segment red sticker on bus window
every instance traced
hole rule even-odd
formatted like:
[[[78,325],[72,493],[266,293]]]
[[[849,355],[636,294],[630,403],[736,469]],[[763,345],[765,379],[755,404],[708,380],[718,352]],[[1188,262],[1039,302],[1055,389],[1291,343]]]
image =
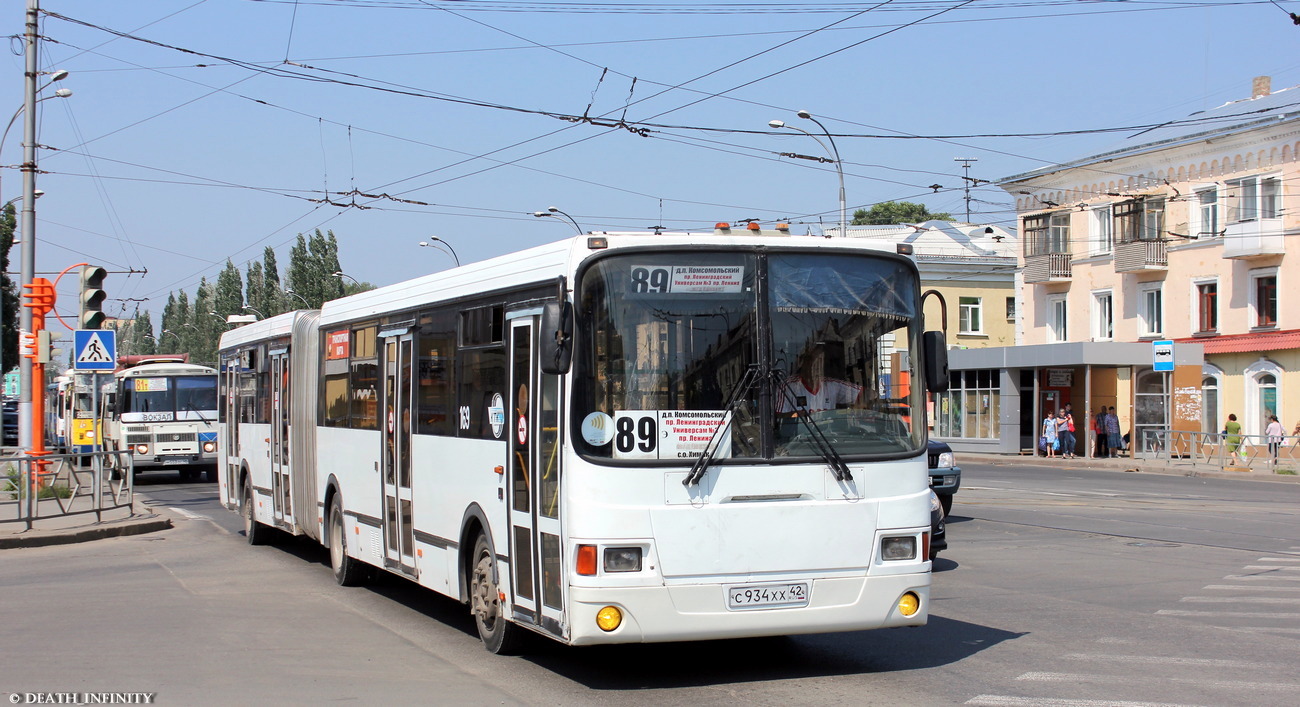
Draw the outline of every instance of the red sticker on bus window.
[[[517,431],[518,443],[524,446],[527,442],[527,424],[526,417],[520,416],[518,420]]]

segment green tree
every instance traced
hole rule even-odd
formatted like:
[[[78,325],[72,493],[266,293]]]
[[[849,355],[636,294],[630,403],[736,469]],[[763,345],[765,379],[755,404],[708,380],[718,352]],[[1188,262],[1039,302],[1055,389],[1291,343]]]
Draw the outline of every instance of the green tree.
[[[932,220],[954,221],[952,215],[948,213],[931,213],[924,204],[903,201],[899,202],[889,201],[875,204],[869,210],[859,209],[853,213],[852,225],[881,225],[914,224]]]
[[[14,283],[8,274],[10,262],[9,253],[13,245],[16,226],[16,211],[12,203],[6,206],[0,216],[0,314],[3,318],[3,326],[0,330],[0,351],[3,355],[0,359],[0,374],[19,365],[18,352],[18,327],[19,323],[18,296]]]
[[[245,303],[243,287],[243,279],[239,271],[228,258],[225,268],[218,276],[212,295],[213,299],[213,312],[223,319],[232,314],[240,314],[245,313],[243,307]]]
[[[264,306],[269,317],[272,310],[277,314],[296,309],[297,298],[284,296],[282,289],[275,252],[273,248],[267,246],[264,250],[264,254],[261,268],[264,283],[263,298],[253,305],[260,309]]]
[[[253,261],[248,266],[246,273],[245,296],[247,304],[253,309],[261,313],[268,318],[279,312],[271,311],[262,307],[266,299],[265,289],[266,285],[261,262]]]
[[[217,318],[209,314],[214,312],[215,298],[214,287],[203,276],[196,291],[191,320],[192,327],[186,327],[181,337],[185,345],[183,350],[190,352],[190,363],[211,364],[216,362],[217,339],[222,328],[218,326]],[[219,311],[217,316],[225,317]]]
[[[135,317],[119,331],[119,352],[129,355],[151,355],[157,353],[156,338],[154,334],[149,311],[137,311]]]

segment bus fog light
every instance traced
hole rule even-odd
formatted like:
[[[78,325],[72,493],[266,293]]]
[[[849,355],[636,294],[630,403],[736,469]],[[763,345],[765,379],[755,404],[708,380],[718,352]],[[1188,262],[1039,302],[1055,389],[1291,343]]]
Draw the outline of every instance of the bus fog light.
[[[915,615],[919,611],[920,605],[920,599],[914,592],[907,592],[898,600],[898,609],[901,614],[908,617]]]
[[[135,447],[135,452],[140,455],[144,455],[148,454],[149,450],[149,445],[142,444]]]
[[[614,547],[604,549],[604,571],[609,572],[639,572],[642,568],[642,549],[638,547]]]
[[[205,442],[203,445],[203,451],[207,453],[215,452],[216,448],[216,443],[212,442]]]
[[[888,561],[909,560],[917,558],[917,545],[915,536],[898,536],[881,538],[881,556],[883,560]]]
[[[612,606],[606,606],[597,613],[596,622],[600,629],[607,632],[615,630],[621,625],[622,617],[621,611],[617,608]]]

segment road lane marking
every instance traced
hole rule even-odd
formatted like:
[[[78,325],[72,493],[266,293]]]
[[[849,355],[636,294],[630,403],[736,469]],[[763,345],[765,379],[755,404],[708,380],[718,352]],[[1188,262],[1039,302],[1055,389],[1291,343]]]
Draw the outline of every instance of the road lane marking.
[[[1066,659],[1111,662],[1193,666],[1236,668],[1285,668],[1289,670],[1291,666],[1280,664],[1267,664],[1251,661],[1237,660],[1133,655],[1113,654],[1074,653],[1061,656]]]
[[[1179,601],[1193,603],[1223,603],[1246,604],[1295,604],[1300,605],[1300,597],[1293,598],[1291,597],[1197,597],[1184,597]]]
[[[1207,585],[1202,589],[1211,590],[1250,591],[1271,592],[1300,592],[1300,587],[1282,587],[1249,585]]]
[[[1245,570],[1257,570],[1280,571],[1300,571],[1300,566],[1263,565],[1250,565],[1243,568]]]
[[[1259,574],[1257,575],[1227,575],[1222,578],[1226,580],[1251,581],[1300,581],[1300,576],[1282,576],[1271,574]]]
[[[1157,615],[1189,617],[1217,617],[1250,618],[1293,619],[1300,619],[1300,613],[1272,612],[1250,612],[1216,611],[1172,610],[1156,610]],[[1274,666],[1280,668],[1284,666]]]
[[[1052,682],[1125,684],[1151,685],[1151,679],[1146,676],[1134,677],[1068,673],[1040,672],[1029,672],[1017,677],[1017,681]],[[1295,683],[1276,683],[1245,681],[1164,677],[1161,681],[1201,686],[1237,689],[1295,690]]]
[[[211,520],[209,517],[204,515],[195,513],[186,509],[177,507],[167,507],[169,510],[179,514],[191,520]]]
[[[987,707],[1193,707],[1180,703],[1163,703],[1139,701],[1128,701],[1027,697],[992,695],[980,695],[966,702],[966,704]]]
[[[1295,562],[1300,563],[1300,557],[1264,557],[1257,560],[1259,562]]]

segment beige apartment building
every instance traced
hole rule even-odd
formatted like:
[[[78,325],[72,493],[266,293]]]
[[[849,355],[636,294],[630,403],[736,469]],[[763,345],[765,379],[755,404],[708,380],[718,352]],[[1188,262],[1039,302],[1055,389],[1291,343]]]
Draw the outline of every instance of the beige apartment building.
[[[1256,78],[1252,97],[1139,132],[1103,153],[1004,179],[998,184],[1014,197],[1019,219],[1023,338],[1018,349],[984,350],[973,356],[954,351],[953,367],[995,369],[1016,380],[1003,390],[1020,401],[1020,416],[1004,415],[1005,435],[988,450],[1011,451],[1034,445],[1036,423],[1048,409],[1071,402],[1076,413],[1114,405],[1134,447],[1142,451],[1149,430],[1171,429],[1218,432],[1231,412],[1239,418],[1246,434],[1261,434],[1270,415],[1277,415],[1289,432],[1300,420],[1300,311],[1285,294],[1300,284],[1300,87],[1271,92],[1267,77]]]

